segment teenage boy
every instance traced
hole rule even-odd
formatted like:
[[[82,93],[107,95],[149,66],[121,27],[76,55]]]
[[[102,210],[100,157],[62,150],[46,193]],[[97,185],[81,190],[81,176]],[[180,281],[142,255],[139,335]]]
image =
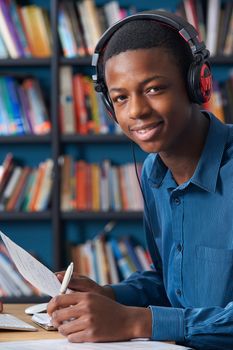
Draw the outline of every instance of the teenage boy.
[[[118,341],[139,337],[147,337],[153,340],[170,340],[199,349],[233,349],[233,189],[233,127],[223,124],[207,111],[201,111],[199,104],[203,101],[207,101],[210,95],[210,71],[204,46],[199,50],[205,53],[199,55],[198,42],[196,51],[187,41],[185,30],[178,30],[165,21],[170,13],[153,12],[164,17],[165,24],[155,18],[135,16],[128,21],[124,20],[110,36],[102,51],[102,81],[97,82],[97,90],[104,94],[113,116],[127,136],[149,154],[144,164],[141,180],[145,202],[144,217],[146,239],[154,266],[153,270],[135,274],[118,285],[100,286],[85,277],[74,275],[70,285],[74,293],[59,296],[52,299],[48,306],[48,312],[52,315],[53,325],[72,342]],[[62,279],[63,273],[58,277]]]

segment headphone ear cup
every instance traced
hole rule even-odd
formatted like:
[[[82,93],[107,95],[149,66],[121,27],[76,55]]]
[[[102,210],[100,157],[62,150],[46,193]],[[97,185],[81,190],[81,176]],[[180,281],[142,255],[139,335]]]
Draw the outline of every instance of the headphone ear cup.
[[[209,64],[201,59],[201,63],[199,60],[195,60],[190,66],[188,73],[188,79],[187,83],[188,87],[188,92],[192,102],[199,104],[205,103],[206,102],[210,99],[211,95],[212,87],[212,76]]]
[[[112,104],[112,102],[108,93],[107,88],[103,82],[97,83],[96,81],[95,86],[95,91],[99,94],[100,94],[102,101],[107,111],[109,116],[114,119],[115,122],[117,122],[116,116],[115,115],[114,108]]]

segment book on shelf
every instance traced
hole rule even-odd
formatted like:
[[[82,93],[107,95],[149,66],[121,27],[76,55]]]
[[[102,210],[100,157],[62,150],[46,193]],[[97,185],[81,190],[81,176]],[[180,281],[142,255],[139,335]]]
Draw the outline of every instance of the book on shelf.
[[[0,297],[13,297],[30,296],[34,294],[38,294],[34,287],[29,284],[21,275],[18,271],[9,255],[9,254],[4,244],[0,242]]]
[[[51,56],[52,49],[51,36],[51,31],[49,22],[46,11],[40,7],[36,5],[26,5],[28,6],[23,6],[19,8],[20,16],[28,43],[31,52],[33,57],[43,58]]]
[[[143,207],[142,197],[139,185],[135,173],[134,164],[126,163],[127,164],[117,165],[111,164],[110,160],[105,160],[99,163],[89,163],[83,160],[75,161],[70,155],[65,155],[60,158],[61,174],[61,184],[60,188],[61,194],[61,208],[63,211],[67,211],[75,209],[79,211],[117,211],[124,210],[141,211]],[[140,173],[141,164],[138,164]]]
[[[39,82],[35,79],[31,78],[18,78],[8,75],[0,76],[0,134],[5,136],[10,135],[37,134],[38,135],[50,133],[51,128],[51,123],[49,119],[47,108],[44,99]]]
[[[228,25],[225,40],[225,46],[224,44],[223,54],[227,56],[232,55],[233,51],[233,10],[231,7],[231,16],[230,16]]]
[[[8,51],[3,40],[1,36],[0,37],[0,59],[4,59],[8,58],[8,55],[9,57]]]
[[[14,166],[13,155],[12,153],[7,153],[0,167],[1,170],[0,175],[0,194],[1,196],[3,192],[11,174]]]
[[[19,10],[19,6],[16,2],[15,0],[8,0],[7,6],[8,4],[9,8],[10,14],[14,27],[15,26],[16,31],[18,34],[20,42],[23,48],[24,56],[26,57],[30,57],[32,56],[26,36],[24,30],[20,16]]]
[[[23,169],[22,167],[17,181],[13,191],[10,196],[6,204],[5,209],[7,211],[11,211],[16,209],[17,203],[20,197],[21,193],[23,193],[24,189],[25,185],[26,187],[26,182],[28,178],[28,176],[30,172],[30,168],[28,167],[24,167]]]
[[[195,27],[199,34],[199,38],[205,42],[206,46],[210,51],[210,56],[221,55],[232,55],[233,51],[233,6],[232,1],[214,0],[203,1],[201,0],[183,0],[178,6],[176,12],[179,15],[184,17]]]
[[[26,108],[28,108],[28,114],[30,121],[31,126],[34,134],[40,135],[43,134],[48,134],[51,130],[51,122],[49,119],[48,111],[45,102],[43,95],[42,90],[39,83],[36,79],[28,78],[23,81],[22,85],[25,95],[24,94],[26,104]]]
[[[148,258],[146,250],[136,242],[128,235],[121,238],[112,237],[111,235],[99,234],[91,240],[89,238],[85,243],[71,244],[70,251],[72,261],[74,261],[75,271],[81,275],[87,276],[102,285],[113,283],[117,283],[123,279],[127,278],[134,272],[138,271],[151,270],[150,261]]]
[[[77,52],[78,56],[82,57],[88,55],[84,38],[83,30],[80,23],[80,19],[78,17],[79,15],[77,11],[76,6],[74,2],[64,2],[63,5],[66,10],[67,16],[71,23],[71,29],[74,35],[75,43],[76,41]],[[65,51],[64,54],[65,56]]]
[[[90,77],[80,73],[72,74],[72,66],[64,66],[60,68],[60,94],[59,98],[60,110],[60,122],[61,132],[64,134],[74,134],[76,133],[81,135],[98,134],[107,134],[105,133],[117,134],[122,133],[116,123],[108,115],[102,100],[95,91],[94,86]]]
[[[75,113],[74,107],[73,90],[72,75],[72,71],[71,67],[67,66],[63,66],[61,67],[60,68],[60,90],[59,94],[60,102],[60,112],[61,130],[63,134],[73,134],[76,132]]]
[[[14,166],[12,173],[8,182],[4,189],[4,190],[0,198],[0,210],[4,210],[11,196],[12,196],[17,185],[22,172],[22,167],[18,166]]]
[[[18,58],[24,56],[24,50],[21,43],[15,26],[12,20],[9,7],[6,1],[2,0],[0,0],[0,34],[7,48],[9,53],[12,58]]]
[[[47,209],[51,195],[52,183],[53,160],[48,159],[41,163],[36,169],[29,166],[18,165],[12,154],[9,153],[4,159],[2,167],[3,168],[0,183],[0,211],[41,211]]]
[[[73,30],[72,29],[71,19],[69,18],[69,14],[65,5],[65,3],[61,3],[59,4],[58,15],[58,31],[61,44],[64,56],[69,58],[73,57],[78,56],[79,52],[76,42]]]

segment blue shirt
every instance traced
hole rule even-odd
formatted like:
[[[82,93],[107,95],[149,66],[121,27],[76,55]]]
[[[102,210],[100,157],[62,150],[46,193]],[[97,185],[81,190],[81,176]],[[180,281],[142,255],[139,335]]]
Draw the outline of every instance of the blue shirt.
[[[150,154],[145,161],[142,174],[142,185],[146,203],[144,216],[146,240],[153,262],[154,270],[133,274],[130,278],[117,285],[113,285],[117,301],[127,305],[150,307],[152,314],[152,340],[172,340],[199,349],[233,349],[233,126],[223,124],[212,115],[204,114],[211,119],[207,137],[202,153],[195,171],[190,180],[180,185],[176,183],[170,171],[164,164],[158,154]]]

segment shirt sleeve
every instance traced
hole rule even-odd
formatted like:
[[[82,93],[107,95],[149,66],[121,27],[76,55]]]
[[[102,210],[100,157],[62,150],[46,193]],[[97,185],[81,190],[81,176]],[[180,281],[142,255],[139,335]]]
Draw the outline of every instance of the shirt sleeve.
[[[182,344],[187,345],[198,350],[201,349],[210,350],[232,350],[233,338],[233,302],[231,302],[224,308],[217,307],[203,308],[187,308],[183,309],[181,308],[150,306],[152,314],[152,340],[172,340]]]
[[[118,284],[112,285],[110,286],[113,288],[115,296],[117,301],[125,305],[132,306],[137,306],[146,307],[153,303],[153,305],[168,306],[170,305],[164,287],[163,282],[160,275],[155,271],[146,271],[141,273],[139,272],[134,273],[127,279]]]

